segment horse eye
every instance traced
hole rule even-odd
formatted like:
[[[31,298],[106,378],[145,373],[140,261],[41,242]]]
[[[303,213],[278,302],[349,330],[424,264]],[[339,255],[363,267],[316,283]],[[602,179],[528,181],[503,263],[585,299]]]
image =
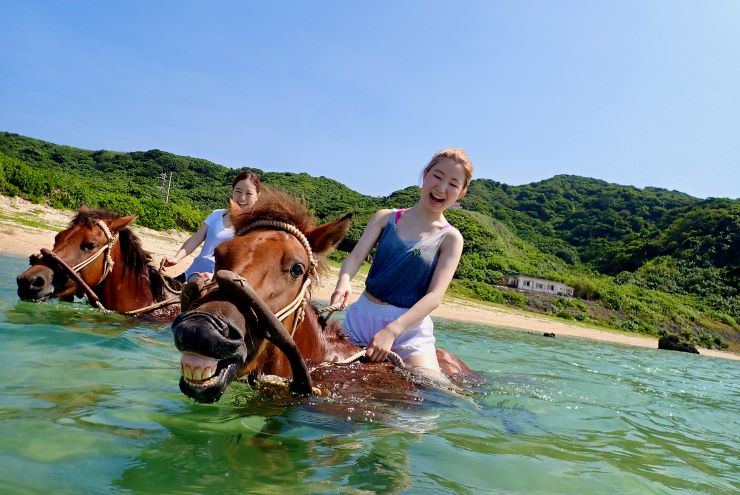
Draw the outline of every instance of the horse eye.
[[[97,243],[93,242],[86,242],[81,245],[82,250],[88,251],[93,249],[97,247]]]
[[[290,269],[290,274],[295,278],[297,278],[304,274],[304,266],[300,263],[295,263]]]

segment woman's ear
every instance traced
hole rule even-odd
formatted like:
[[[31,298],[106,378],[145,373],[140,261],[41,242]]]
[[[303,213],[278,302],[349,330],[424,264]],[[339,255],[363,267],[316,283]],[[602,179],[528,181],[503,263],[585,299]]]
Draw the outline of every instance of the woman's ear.
[[[467,185],[466,188],[465,186],[459,194],[457,199],[462,198],[467,194],[468,189]]]

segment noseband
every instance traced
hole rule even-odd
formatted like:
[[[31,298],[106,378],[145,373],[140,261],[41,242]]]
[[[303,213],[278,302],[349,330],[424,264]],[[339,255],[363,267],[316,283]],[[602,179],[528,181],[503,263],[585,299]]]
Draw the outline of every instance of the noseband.
[[[305,313],[305,306],[311,296],[311,285],[313,281],[317,276],[318,263],[314,255],[309,242],[305,235],[294,225],[287,222],[272,220],[260,219],[246,225],[237,232],[235,236],[241,236],[250,231],[259,228],[266,228],[274,230],[279,230],[293,235],[301,244],[307,252],[309,262],[309,266],[306,272],[306,278],[297,296],[286,306],[275,313],[276,317],[282,322],[290,315],[295,313],[295,316],[290,334],[292,338],[296,330],[303,320]]]

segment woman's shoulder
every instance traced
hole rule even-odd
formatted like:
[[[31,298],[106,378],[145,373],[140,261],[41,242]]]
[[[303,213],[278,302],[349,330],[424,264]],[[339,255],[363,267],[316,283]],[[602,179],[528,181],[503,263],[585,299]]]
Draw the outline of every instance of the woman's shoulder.
[[[220,218],[224,216],[224,213],[227,211],[224,209],[215,209],[208,215],[204,221],[206,223],[211,223],[211,222]]]
[[[371,219],[371,222],[377,222],[383,224],[387,223],[390,217],[395,210],[393,209],[380,209],[375,213]]]
[[[457,228],[453,226],[448,224],[446,231],[445,238],[445,242],[450,243],[463,242],[464,239],[461,233]]]

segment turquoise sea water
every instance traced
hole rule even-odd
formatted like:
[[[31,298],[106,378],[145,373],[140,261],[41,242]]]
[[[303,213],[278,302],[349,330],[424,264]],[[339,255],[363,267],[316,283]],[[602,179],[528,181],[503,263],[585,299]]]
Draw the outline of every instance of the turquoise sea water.
[[[100,312],[81,304],[20,303],[15,296],[15,276],[25,267],[26,259],[0,255],[0,360],[5,365],[0,382],[0,493],[217,493],[221,494],[272,493],[637,494],[727,494],[740,492],[740,363],[733,361],[565,338],[552,339],[522,332],[442,320],[435,322],[439,342],[484,375],[487,381],[466,399],[428,390],[419,402],[389,401],[380,408],[382,415],[369,416],[354,408],[333,410],[321,399],[303,399],[291,404],[261,396],[237,383],[218,405],[199,405],[178,392],[179,359],[167,324],[152,324]]]

